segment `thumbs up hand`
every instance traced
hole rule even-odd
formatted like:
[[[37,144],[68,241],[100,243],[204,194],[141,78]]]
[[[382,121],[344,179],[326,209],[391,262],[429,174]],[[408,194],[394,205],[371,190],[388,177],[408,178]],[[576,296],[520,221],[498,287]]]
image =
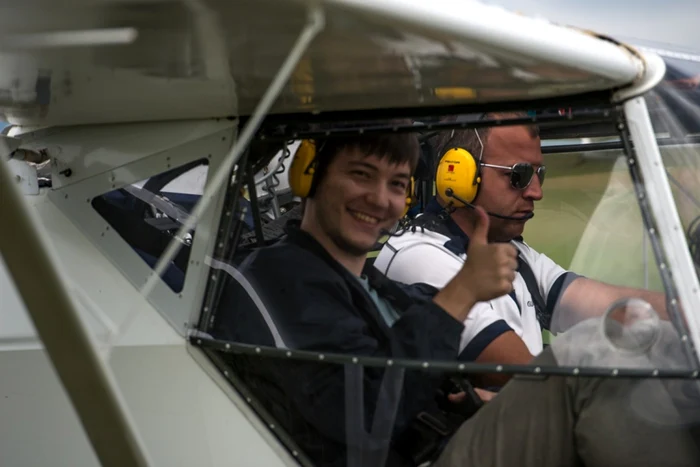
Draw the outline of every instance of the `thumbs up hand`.
[[[477,301],[487,301],[510,293],[513,289],[513,283],[517,266],[517,249],[509,243],[488,243],[488,235],[490,220],[485,211],[480,207],[476,207],[477,218],[469,243],[467,254],[467,260],[457,275],[458,279],[466,283]]]
[[[470,244],[474,243],[484,245],[488,244],[488,236],[490,224],[490,220],[487,213],[480,206],[475,206],[474,210],[477,216],[474,222],[474,226],[472,235],[470,239]]]
[[[489,217],[482,208],[476,207],[477,217],[470,240],[466,260],[460,271],[445,286],[432,300],[458,321],[464,321],[472,308],[477,302],[486,301],[497,298],[509,293],[513,290],[513,283],[517,266],[517,249],[509,243],[488,243]]]

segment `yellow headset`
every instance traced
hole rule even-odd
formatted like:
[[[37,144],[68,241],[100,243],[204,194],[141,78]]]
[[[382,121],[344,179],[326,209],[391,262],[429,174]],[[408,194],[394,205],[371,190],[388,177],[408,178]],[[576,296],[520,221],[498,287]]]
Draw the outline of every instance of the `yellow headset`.
[[[306,139],[302,140],[294,155],[288,174],[288,179],[293,195],[303,198],[307,198],[311,192],[313,185],[316,168],[316,145],[314,140]],[[417,203],[415,192],[415,182],[412,176],[407,188],[406,198],[406,202],[402,217],[406,215],[409,209]]]
[[[458,147],[452,147],[443,154],[438,165],[435,176],[436,188],[437,193],[444,199],[446,190],[451,189],[456,196],[469,203],[473,202],[477,195],[481,181],[480,167],[479,162],[470,152],[465,149]],[[454,198],[450,199],[454,207],[465,207],[463,203]]]
[[[472,154],[468,151],[462,148],[452,148],[445,152],[441,158],[437,168],[435,180],[437,193],[444,199],[446,190],[451,189],[456,196],[470,203],[476,198],[481,180],[478,163]],[[452,198],[450,200],[454,207],[464,207],[464,203]]]
[[[316,165],[316,149],[314,140],[302,140],[294,155],[288,174],[288,178],[290,187],[294,196],[303,198],[307,198],[311,191]]]

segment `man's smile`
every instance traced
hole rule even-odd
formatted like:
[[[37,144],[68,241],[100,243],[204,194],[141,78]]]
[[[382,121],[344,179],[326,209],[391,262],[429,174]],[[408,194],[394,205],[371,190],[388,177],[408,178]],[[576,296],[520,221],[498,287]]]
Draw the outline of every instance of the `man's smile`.
[[[348,212],[356,219],[364,223],[371,225],[377,225],[380,221],[380,219],[365,213],[353,210],[347,208]]]

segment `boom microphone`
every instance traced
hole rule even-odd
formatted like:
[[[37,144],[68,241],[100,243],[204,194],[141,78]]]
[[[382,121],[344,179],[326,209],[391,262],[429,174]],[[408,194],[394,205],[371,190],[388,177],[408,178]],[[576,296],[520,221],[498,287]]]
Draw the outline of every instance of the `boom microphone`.
[[[534,213],[530,212],[528,214],[521,216],[507,216],[489,212],[486,213],[489,215],[498,218],[507,220],[520,221],[524,221],[534,217]],[[470,203],[466,202],[465,200],[458,196],[454,194],[454,192],[451,188],[445,189],[445,195],[448,197],[453,198],[467,206],[473,209],[477,208]],[[403,235],[407,230],[404,228],[398,228],[399,232],[395,233],[385,229],[381,229],[380,233],[384,236],[399,237]]]
[[[530,212],[522,216],[507,216],[494,213],[490,212],[487,212],[488,215],[498,218],[507,220],[522,221],[530,219],[534,217],[534,213]],[[445,191],[445,195],[448,197],[453,198],[467,206],[473,209],[477,208],[470,203],[467,202],[463,199],[455,194],[452,188],[447,188]]]

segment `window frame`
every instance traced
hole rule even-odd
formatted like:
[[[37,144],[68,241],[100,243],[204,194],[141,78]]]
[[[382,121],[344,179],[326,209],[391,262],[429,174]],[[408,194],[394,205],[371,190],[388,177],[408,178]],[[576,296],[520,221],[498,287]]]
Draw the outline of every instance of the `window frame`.
[[[237,120],[214,119],[205,121],[186,122],[185,136],[173,138],[172,127],[147,124],[153,127],[148,133],[155,143],[150,145],[147,154],[121,165],[117,163],[98,173],[93,173],[77,182],[59,186],[47,195],[50,199],[139,291],[154,271],[92,206],[92,199],[114,190],[146,179],[196,160],[208,159],[207,185],[220,166],[237,136]],[[208,276],[204,259],[213,249],[221,216],[222,201],[225,191],[214,194],[214,200],[198,221],[182,290],[177,294],[161,278],[146,299],[171,326],[182,336],[187,336],[190,330],[198,321]],[[91,139],[79,155],[74,155],[73,161],[86,163],[91,150],[119,154],[128,153],[130,146],[128,139],[143,129],[133,130],[133,125],[113,129],[104,140]],[[52,179],[60,179],[62,175],[54,171]]]

